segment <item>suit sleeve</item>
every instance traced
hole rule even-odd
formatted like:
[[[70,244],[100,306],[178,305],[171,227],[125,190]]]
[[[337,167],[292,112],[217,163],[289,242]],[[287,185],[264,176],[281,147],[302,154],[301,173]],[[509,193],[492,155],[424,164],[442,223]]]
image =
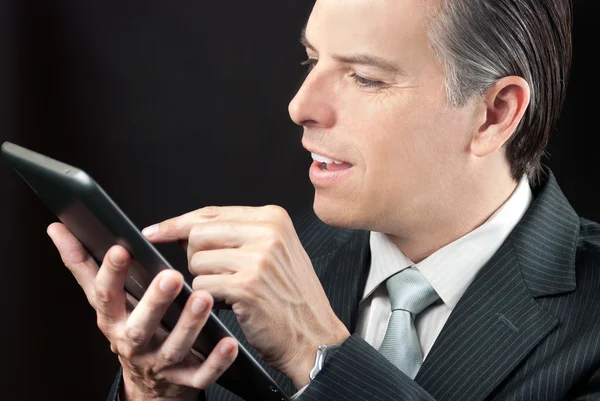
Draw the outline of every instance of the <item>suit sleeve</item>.
[[[583,380],[576,390],[574,391],[572,396],[567,398],[568,401],[600,401],[600,368],[598,368],[591,376],[588,380]]]
[[[118,371],[107,398],[107,401],[118,401],[119,399],[118,397],[120,389],[122,385],[122,367],[119,367],[119,371]]]
[[[396,401],[400,400],[417,401],[435,401],[432,397],[416,383],[398,369],[355,333],[332,355],[323,368],[301,395],[299,401],[340,401],[371,400]]]

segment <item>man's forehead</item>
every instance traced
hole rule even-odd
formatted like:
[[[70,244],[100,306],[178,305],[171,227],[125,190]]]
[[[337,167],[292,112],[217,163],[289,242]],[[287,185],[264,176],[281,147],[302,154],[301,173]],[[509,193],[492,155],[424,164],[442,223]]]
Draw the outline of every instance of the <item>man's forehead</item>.
[[[389,54],[404,50],[411,44],[418,45],[427,39],[427,29],[429,21],[436,11],[441,0],[317,0],[306,27],[305,38],[319,51],[334,52],[357,51],[362,52],[378,50],[384,54]]]

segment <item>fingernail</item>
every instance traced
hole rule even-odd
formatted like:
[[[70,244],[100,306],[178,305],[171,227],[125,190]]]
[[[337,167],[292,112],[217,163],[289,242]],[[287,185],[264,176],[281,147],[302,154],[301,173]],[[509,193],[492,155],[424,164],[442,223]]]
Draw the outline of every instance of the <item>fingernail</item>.
[[[151,226],[150,226],[142,230],[142,234],[146,236],[147,237],[153,236],[158,230],[158,224],[156,224]]]
[[[162,277],[164,278],[161,278],[159,286],[162,291],[165,292],[170,292],[174,291],[177,286],[177,285],[176,281],[171,278],[167,277]]]
[[[223,345],[220,350],[221,354],[223,354],[224,355],[229,353],[233,348],[233,346],[231,344],[227,343]]]
[[[207,305],[207,304],[204,300],[196,299],[192,302],[192,304],[191,309],[193,313],[197,315],[199,314],[206,309]]]

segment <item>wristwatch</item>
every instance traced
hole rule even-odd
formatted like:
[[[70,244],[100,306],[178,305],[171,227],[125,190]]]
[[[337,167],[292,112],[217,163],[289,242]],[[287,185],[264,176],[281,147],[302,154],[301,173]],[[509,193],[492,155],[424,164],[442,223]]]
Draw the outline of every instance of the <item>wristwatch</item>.
[[[339,342],[341,343],[320,345],[318,346],[316,355],[314,367],[310,370],[309,377],[311,382],[317,374],[321,371],[324,365],[334,352],[336,350],[340,347],[343,342]]]

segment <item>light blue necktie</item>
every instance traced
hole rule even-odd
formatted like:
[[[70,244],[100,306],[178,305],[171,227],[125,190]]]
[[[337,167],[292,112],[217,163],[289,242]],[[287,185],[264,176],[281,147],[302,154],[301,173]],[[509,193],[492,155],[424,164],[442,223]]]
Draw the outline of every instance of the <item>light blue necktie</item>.
[[[422,364],[423,359],[419,341],[414,324],[414,317],[426,308],[440,297],[425,278],[416,268],[407,268],[388,279],[386,285],[389,295],[392,310],[385,336],[379,351],[385,357],[408,376],[414,379]]]

